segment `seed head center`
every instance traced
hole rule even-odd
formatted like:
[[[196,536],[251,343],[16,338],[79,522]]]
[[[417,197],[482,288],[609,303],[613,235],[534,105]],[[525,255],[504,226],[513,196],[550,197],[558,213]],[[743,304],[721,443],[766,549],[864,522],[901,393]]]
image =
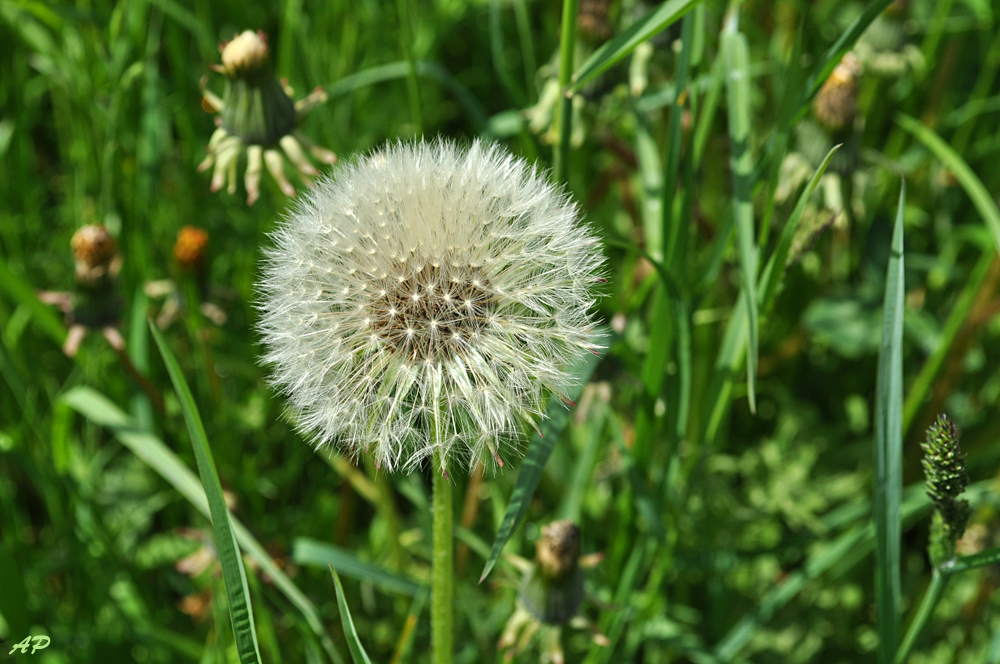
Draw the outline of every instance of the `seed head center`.
[[[372,334],[386,350],[412,361],[437,361],[466,352],[495,317],[499,299],[491,288],[489,280],[478,268],[424,265],[419,270],[399,262],[395,274],[383,280],[372,288],[367,315]]]

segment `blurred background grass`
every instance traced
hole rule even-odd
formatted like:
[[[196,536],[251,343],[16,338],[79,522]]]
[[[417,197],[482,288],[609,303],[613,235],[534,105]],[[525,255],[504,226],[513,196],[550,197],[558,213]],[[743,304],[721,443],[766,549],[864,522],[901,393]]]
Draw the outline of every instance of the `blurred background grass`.
[[[709,2],[690,13],[686,48],[678,22],[583,89],[575,104],[568,185],[608,244],[611,278],[600,309],[615,335],[556,447],[508,552],[530,558],[541,525],[563,516],[581,523],[584,551],[606,553],[587,581],[593,599],[582,611],[612,642],[596,646],[588,630],[563,629],[568,662],[855,662],[876,657],[870,513],[873,404],[884,279],[901,174],[907,177],[904,369],[907,402],[904,462],[902,588],[906,621],[929,579],[918,443],[933,415],[947,411],[962,428],[973,482],[992,480],[1000,457],[1000,329],[996,249],[964,182],[896,119],[903,112],[936,132],[982,181],[995,215],[1000,143],[1000,32],[989,0],[912,0],[882,12],[853,49],[861,64],[857,121],[835,131],[824,127],[807,104],[794,113],[822,56],[871,2],[742,2],[737,26],[749,45],[750,94],[737,111],[749,117],[755,236],[765,265],[804,186],[834,143],[843,143],[802,216],[779,297],[761,312],[755,415],[748,408],[742,325],[726,327],[740,312],[741,264],[732,209],[731,145],[721,43],[727,10]],[[198,165],[214,121],[202,108],[199,80],[218,59],[217,42],[247,28],[268,33],[276,70],[301,94],[322,85],[332,97],[305,120],[304,133],[344,158],[413,134],[493,137],[544,168],[550,164],[560,5],[526,0],[406,2],[56,2],[1,1],[0,20],[0,569],[0,660],[27,634],[50,634],[53,644],[35,655],[41,662],[231,661],[235,653],[210,527],[179,490],[61,395],[86,385],[128,414],[128,430],[162,441],[192,469],[194,458],[166,372],[150,346],[144,319],[180,297],[183,312],[164,331],[192,386],[233,512],[311,602],[333,648],[267,571],[247,563],[264,660],[323,662],[347,657],[325,556],[335,556],[362,641],[375,661],[423,661],[430,632],[420,598],[429,574],[425,474],[387,477],[316,453],[292,430],[256,362],[252,284],[265,237],[289,202],[266,176],[260,201],[247,209],[243,193],[213,195]],[[514,608],[519,572],[504,559],[482,585],[475,584],[517,478],[516,467],[484,480],[456,477],[462,524],[458,562],[459,662],[499,661],[495,643]],[[62,355],[62,318],[36,301],[33,291],[72,289],[72,232],[85,223],[103,223],[118,237],[122,258],[122,329],[132,361],[165,397],[161,415],[98,334],[89,335],[76,359]],[[912,662],[999,662],[1000,636],[996,571],[988,567],[953,580]],[[210,233],[207,299],[226,315],[219,325],[172,291],[147,295],[151,281],[183,280],[170,253],[179,229],[190,223]],[[580,3],[608,26],[579,38],[577,62],[652,7],[633,0],[612,2],[605,20],[596,1]],[[973,523],[961,546],[969,553],[998,544],[997,494],[991,483],[977,485]],[[409,12],[414,58],[420,62],[417,115],[406,82],[399,8]],[[635,246],[666,262],[677,298]],[[685,61],[689,83],[677,107],[676,80]],[[802,55],[788,65],[799,30]],[[412,647],[404,627],[413,613]]]

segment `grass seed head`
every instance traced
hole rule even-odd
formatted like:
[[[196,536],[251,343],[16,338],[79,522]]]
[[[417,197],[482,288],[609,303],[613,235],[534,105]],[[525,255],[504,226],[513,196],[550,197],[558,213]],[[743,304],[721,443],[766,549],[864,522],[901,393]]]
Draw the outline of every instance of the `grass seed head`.
[[[964,533],[972,511],[968,501],[960,497],[969,483],[964,456],[959,445],[959,433],[957,428],[946,415],[939,415],[936,421],[927,429],[925,441],[921,445],[925,455],[922,461],[928,494],[934,504],[935,512],[932,518],[929,549],[932,562],[939,564],[953,556],[956,542]]]
[[[603,259],[597,239],[580,221],[580,211],[545,175],[497,146],[476,141],[468,148],[440,140],[389,146],[347,166],[335,179],[324,179],[296,207],[274,234],[275,247],[268,251],[260,287],[261,332],[273,383],[287,395],[300,427],[321,446],[334,445],[349,454],[370,453],[378,466],[393,470],[410,467],[439,449],[444,459],[459,457],[501,465],[519,446],[525,420],[533,423],[543,417],[548,393],[562,393],[574,381],[565,368],[582,352],[598,349],[591,312]]]

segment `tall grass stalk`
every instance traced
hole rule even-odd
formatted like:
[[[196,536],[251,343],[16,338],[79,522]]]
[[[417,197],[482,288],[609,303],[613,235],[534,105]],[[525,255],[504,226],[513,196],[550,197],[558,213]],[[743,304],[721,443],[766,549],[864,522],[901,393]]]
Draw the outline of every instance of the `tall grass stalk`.
[[[559,136],[553,159],[554,181],[563,182],[566,178],[568,157],[569,157],[572,118],[572,94],[569,90],[573,70],[577,25],[578,0],[564,0],[562,14],[559,53],[559,84],[561,95],[558,106],[557,117]]]

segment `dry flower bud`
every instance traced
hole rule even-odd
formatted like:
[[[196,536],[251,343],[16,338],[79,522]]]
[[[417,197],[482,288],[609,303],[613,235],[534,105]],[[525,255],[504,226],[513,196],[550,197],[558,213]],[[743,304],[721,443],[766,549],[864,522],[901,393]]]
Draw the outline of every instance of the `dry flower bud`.
[[[577,565],[580,549],[580,531],[577,525],[568,519],[554,522],[542,528],[542,536],[536,544],[536,561],[546,575],[552,577],[561,577]]]
[[[609,17],[612,0],[580,0],[577,19],[578,30],[581,36],[592,41],[605,41],[612,35],[613,29]]]
[[[859,59],[849,51],[837,65],[818,93],[813,103],[813,111],[818,121],[829,129],[838,130],[853,123],[857,110],[858,87],[862,69]]]
[[[263,31],[254,32],[247,30],[235,36],[232,40],[220,45],[223,71],[230,76],[235,76],[260,70],[266,64],[269,53],[267,38]]]
[[[542,529],[542,536],[537,543],[535,564],[525,579],[519,597],[521,606],[538,620],[550,624],[566,624],[577,614],[584,595],[584,572],[579,564],[580,550],[580,529],[570,520],[560,520],[552,523]]]
[[[86,268],[93,268],[106,265],[114,259],[117,249],[117,242],[105,227],[101,225],[86,225],[77,230],[71,240],[71,247],[74,258]]]
[[[181,228],[179,232],[173,250],[174,257],[178,265],[184,270],[193,271],[199,270],[204,264],[209,237],[207,232],[200,228],[188,225]]]

